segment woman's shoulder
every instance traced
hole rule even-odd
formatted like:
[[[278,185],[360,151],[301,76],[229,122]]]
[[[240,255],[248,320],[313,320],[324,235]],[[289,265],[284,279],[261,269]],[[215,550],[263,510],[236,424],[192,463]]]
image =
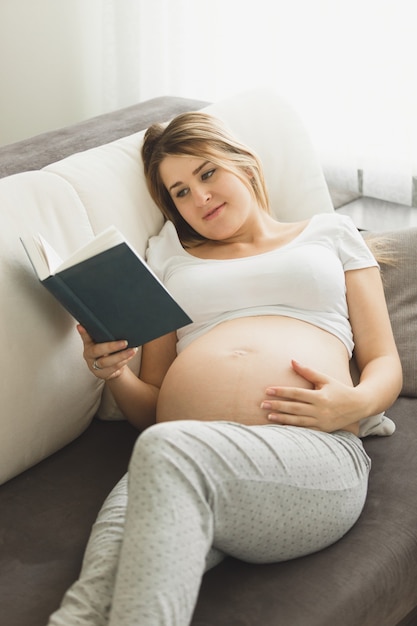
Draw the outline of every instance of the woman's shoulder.
[[[360,231],[349,216],[336,212],[328,213],[318,214],[311,219],[310,224],[312,228],[310,232],[311,237],[327,241],[327,245],[334,247],[342,261],[345,269],[358,269],[377,265],[375,258]]]
[[[332,212],[328,212],[320,213],[316,214],[310,218],[310,224],[314,227],[321,229],[325,229],[348,230],[357,230],[352,220],[349,216],[334,211]]]
[[[317,241],[326,240],[331,240],[335,244],[341,239],[348,237],[361,237],[358,231],[350,217],[334,212],[326,212],[313,215],[307,222],[302,222],[306,224],[301,233],[300,238],[303,240]]]

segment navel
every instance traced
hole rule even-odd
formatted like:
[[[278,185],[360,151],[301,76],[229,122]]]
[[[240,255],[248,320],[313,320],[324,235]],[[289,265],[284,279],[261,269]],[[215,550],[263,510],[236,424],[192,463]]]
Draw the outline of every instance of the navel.
[[[243,356],[247,356],[248,355],[248,351],[243,349],[236,349],[232,351],[232,355],[239,357]]]

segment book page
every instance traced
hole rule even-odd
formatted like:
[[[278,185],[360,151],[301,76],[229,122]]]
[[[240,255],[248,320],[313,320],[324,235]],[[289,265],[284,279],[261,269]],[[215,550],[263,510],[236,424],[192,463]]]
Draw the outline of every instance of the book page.
[[[40,235],[20,239],[22,243],[38,277],[42,280],[62,270],[67,269],[116,246],[126,241],[122,234],[113,226],[107,229],[98,235],[87,244],[79,248],[64,261],[62,259],[50,244]]]
[[[33,236],[29,236],[24,238],[20,236],[20,240],[34,270],[40,280],[44,280],[50,275],[48,259],[39,237]]]
[[[125,241],[123,235],[113,226],[111,226],[98,235],[91,241],[77,250],[71,255],[64,262],[60,262],[59,266],[55,267],[54,272],[64,270],[90,258]]]
[[[49,275],[54,274],[61,264],[62,260],[56,252],[48,242],[39,234],[38,236],[39,248],[40,252],[43,257],[47,267]]]

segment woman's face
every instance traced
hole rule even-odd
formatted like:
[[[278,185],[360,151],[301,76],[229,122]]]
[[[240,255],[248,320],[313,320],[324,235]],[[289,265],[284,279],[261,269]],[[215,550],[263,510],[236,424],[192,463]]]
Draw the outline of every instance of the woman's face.
[[[203,158],[183,156],[169,156],[164,158],[160,165],[160,174],[163,182],[181,216],[193,229],[207,239],[222,241],[235,237],[244,232],[255,215],[259,213],[259,208],[249,188],[234,174],[223,168],[218,166]]]

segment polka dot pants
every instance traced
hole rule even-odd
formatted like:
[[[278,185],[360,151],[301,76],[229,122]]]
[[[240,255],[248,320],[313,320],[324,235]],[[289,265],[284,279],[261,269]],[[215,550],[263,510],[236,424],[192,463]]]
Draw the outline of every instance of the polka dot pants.
[[[329,434],[301,428],[272,425],[246,426],[231,422],[204,422],[187,420],[157,424],[141,434],[134,449],[128,474],[128,503],[123,527],[118,514],[118,533],[107,527],[110,538],[99,549],[100,536],[91,539],[80,579],[68,593],[62,608],[51,618],[50,625],[133,626],[187,626],[190,622],[204,571],[227,555],[255,563],[267,563],[290,559],[320,550],[340,539],[357,520],[365,501],[370,462],[358,438],[344,431]]]

